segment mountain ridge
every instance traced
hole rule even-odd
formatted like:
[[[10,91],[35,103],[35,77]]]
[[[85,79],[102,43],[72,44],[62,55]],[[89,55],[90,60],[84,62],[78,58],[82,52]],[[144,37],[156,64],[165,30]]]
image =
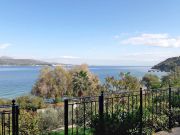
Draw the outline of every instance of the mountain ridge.
[[[169,72],[175,69],[175,67],[180,67],[180,56],[176,57],[172,57],[167,59],[152,67],[152,69],[154,69],[162,71]]]
[[[51,63],[39,60],[31,59],[19,59],[6,56],[1,56],[0,59],[0,65],[3,66],[28,66],[43,65],[41,66],[45,65],[49,65],[50,66],[54,64],[52,63]]]

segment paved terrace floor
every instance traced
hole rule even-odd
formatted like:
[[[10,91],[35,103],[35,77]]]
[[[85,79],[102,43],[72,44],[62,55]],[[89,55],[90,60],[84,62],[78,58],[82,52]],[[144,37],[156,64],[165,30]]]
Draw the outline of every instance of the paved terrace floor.
[[[180,127],[178,127],[173,129],[172,128],[172,132],[168,132],[162,131],[155,134],[156,135],[180,135]]]

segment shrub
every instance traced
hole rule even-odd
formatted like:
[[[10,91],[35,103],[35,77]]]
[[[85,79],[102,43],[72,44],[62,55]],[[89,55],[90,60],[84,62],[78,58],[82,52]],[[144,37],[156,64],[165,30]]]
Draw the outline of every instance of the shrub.
[[[59,108],[60,109],[47,108],[49,109],[45,109],[45,110],[38,113],[40,120],[39,126],[41,130],[41,132],[51,131],[51,130],[62,127],[63,125],[63,120],[64,114],[63,109]]]
[[[21,110],[20,112],[19,123],[19,131],[21,135],[39,135],[40,133],[39,124],[40,120],[37,114],[37,113],[30,111]]]
[[[98,115],[93,118],[92,125],[94,135],[97,135],[102,134],[102,130],[104,130],[103,133],[104,135],[108,135],[113,134],[111,135],[119,134],[123,135],[138,134],[139,126],[139,117],[137,117],[139,112],[137,111],[133,113],[123,112],[125,113],[119,112],[121,111],[117,111],[112,115],[108,114],[104,114],[104,118],[102,119],[99,118],[99,115]]]
[[[33,96],[22,96],[17,98],[17,102],[21,109],[29,110],[34,111],[38,110],[36,109],[40,109],[44,107],[45,107],[45,105],[43,99],[39,97]]]

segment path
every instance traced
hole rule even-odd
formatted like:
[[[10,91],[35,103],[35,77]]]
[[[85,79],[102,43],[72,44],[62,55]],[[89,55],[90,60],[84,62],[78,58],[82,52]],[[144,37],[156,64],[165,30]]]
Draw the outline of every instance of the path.
[[[180,135],[180,127],[176,127],[178,128],[174,128],[173,127],[172,132],[168,132],[162,131],[155,134],[156,135]]]

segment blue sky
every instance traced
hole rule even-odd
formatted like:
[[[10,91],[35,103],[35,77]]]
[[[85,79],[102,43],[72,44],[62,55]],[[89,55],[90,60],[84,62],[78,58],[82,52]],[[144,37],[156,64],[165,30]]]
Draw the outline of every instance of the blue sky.
[[[0,0],[0,56],[9,56],[17,58],[32,58],[56,62],[78,64],[83,63],[87,63],[91,65],[119,65],[123,66],[128,65],[153,65],[169,57],[180,56],[180,7],[179,9],[180,1],[178,0],[98,0]]]

